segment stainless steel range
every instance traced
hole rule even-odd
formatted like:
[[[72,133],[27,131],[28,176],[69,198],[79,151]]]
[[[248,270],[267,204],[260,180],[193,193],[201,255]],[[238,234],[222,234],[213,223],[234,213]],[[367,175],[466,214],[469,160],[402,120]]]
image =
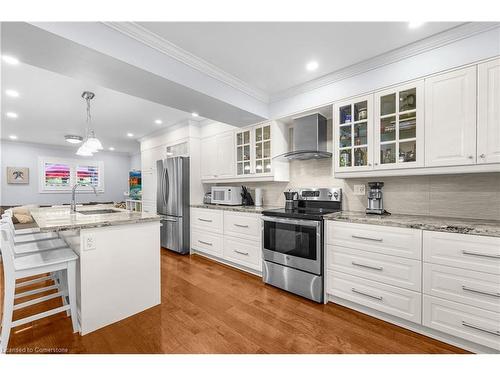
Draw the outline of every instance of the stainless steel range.
[[[324,297],[324,280],[323,276],[324,254],[324,230],[323,215],[341,210],[342,192],[340,188],[302,188],[297,191],[298,207],[290,209],[263,210],[263,282],[302,296],[322,304]]]

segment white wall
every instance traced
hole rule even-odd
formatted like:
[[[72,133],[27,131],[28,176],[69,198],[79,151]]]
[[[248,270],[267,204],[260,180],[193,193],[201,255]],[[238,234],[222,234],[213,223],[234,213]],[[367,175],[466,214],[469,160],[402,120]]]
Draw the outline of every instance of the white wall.
[[[141,156],[140,152],[138,152],[130,156],[130,170],[141,170]]]
[[[38,156],[44,156],[77,159],[89,159],[104,162],[104,191],[97,196],[93,193],[78,193],[77,202],[102,201],[121,201],[125,199],[123,193],[128,191],[128,174],[131,164],[131,159],[128,154],[105,152],[100,152],[91,158],[76,157],[74,148],[15,142],[1,141],[0,146],[1,164],[1,174],[5,177],[6,167],[28,167],[30,176],[29,184],[7,184],[6,177],[2,179],[0,198],[0,205],[40,204],[44,205],[69,203],[71,199],[71,193],[39,193]]]

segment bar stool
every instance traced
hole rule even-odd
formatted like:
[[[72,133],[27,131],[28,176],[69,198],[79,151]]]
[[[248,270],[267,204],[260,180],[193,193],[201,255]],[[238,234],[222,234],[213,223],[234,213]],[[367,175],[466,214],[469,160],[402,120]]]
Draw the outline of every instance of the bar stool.
[[[57,232],[40,232],[26,233],[16,234],[16,230],[12,221],[12,217],[5,213],[1,215],[3,221],[8,223],[11,230],[14,235],[14,242],[17,243],[33,242],[36,241],[50,239],[57,239],[59,236]]]
[[[16,257],[14,253],[14,246],[12,234],[7,223],[0,224],[1,247],[3,254],[4,280],[5,289],[2,325],[0,339],[0,353],[6,352],[11,329],[18,326],[65,311],[70,312],[74,332],[79,332],[76,304],[76,261],[78,257],[69,247],[43,251]],[[20,303],[15,304],[15,299],[46,291],[45,287],[26,292],[15,294],[16,287],[29,285],[30,281],[17,284],[15,280],[55,272],[63,273],[65,291],[61,291]],[[13,311],[23,308],[58,297],[64,297],[64,293],[68,294],[69,304],[27,317],[13,321]]]
[[[30,228],[16,229],[15,232],[16,235],[21,234],[29,234],[36,233],[40,232],[40,229],[37,227],[32,227],[34,228]],[[13,216],[13,211],[12,209],[9,209],[5,210],[4,214],[8,215],[11,219]]]

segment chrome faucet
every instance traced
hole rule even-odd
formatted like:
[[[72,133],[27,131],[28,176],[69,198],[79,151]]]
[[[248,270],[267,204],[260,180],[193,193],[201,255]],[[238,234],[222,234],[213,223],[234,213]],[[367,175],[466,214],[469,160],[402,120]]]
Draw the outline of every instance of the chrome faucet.
[[[73,186],[72,191],[72,195],[70,212],[74,213],[78,212],[76,210],[76,189],[80,186],[89,186],[93,189],[96,196],[98,195],[97,192],[96,188],[93,185],[89,184],[83,184],[77,183]]]

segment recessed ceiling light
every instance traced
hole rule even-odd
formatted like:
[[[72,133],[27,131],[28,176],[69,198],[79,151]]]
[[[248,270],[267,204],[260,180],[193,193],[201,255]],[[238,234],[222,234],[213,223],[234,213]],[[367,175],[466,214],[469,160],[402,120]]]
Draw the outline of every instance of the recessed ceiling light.
[[[154,121],[156,125],[157,124],[159,125],[163,123],[161,119],[158,119]]]
[[[317,69],[319,65],[317,61],[309,61],[311,62],[307,63],[306,68],[308,71],[313,71]]]
[[[17,65],[19,62],[20,61],[16,58],[12,56],[8,55],[3,55],[2,58],[3,61],[11,65]]]
[[[19,138],[15,135],[10,135],[9,138],[13,140],[15,140]]]
[[[425,22],[417,21],[411,21],[408,23],[408,27],[411,29],[414,29],[419,27],[423,25],[424,23]]]
[[[18,114],[13,112],[7,112],[6,115],[7,117],[15,119],[16,118],[18,118]]]
[[[113,151],[116,149],[113,147],[109,147],[109,151]]]
[[[82,142],[83,141],[83,137],[75,135],[65,135],[65,139],[68,143],[77,144]]]
[[[5,89],[5,94],[10,97],[19,97],[19,92],[15,91],[16,90],[7,89],[6,91]]]
[[[128,134],[127,132],[127,136],[129,137],[133,137],[134,135],[134,134],[129,132]]]
[[[198,113],[194,112],[192,112],[192,116],[194,117],[198,117],[200,115]]]

